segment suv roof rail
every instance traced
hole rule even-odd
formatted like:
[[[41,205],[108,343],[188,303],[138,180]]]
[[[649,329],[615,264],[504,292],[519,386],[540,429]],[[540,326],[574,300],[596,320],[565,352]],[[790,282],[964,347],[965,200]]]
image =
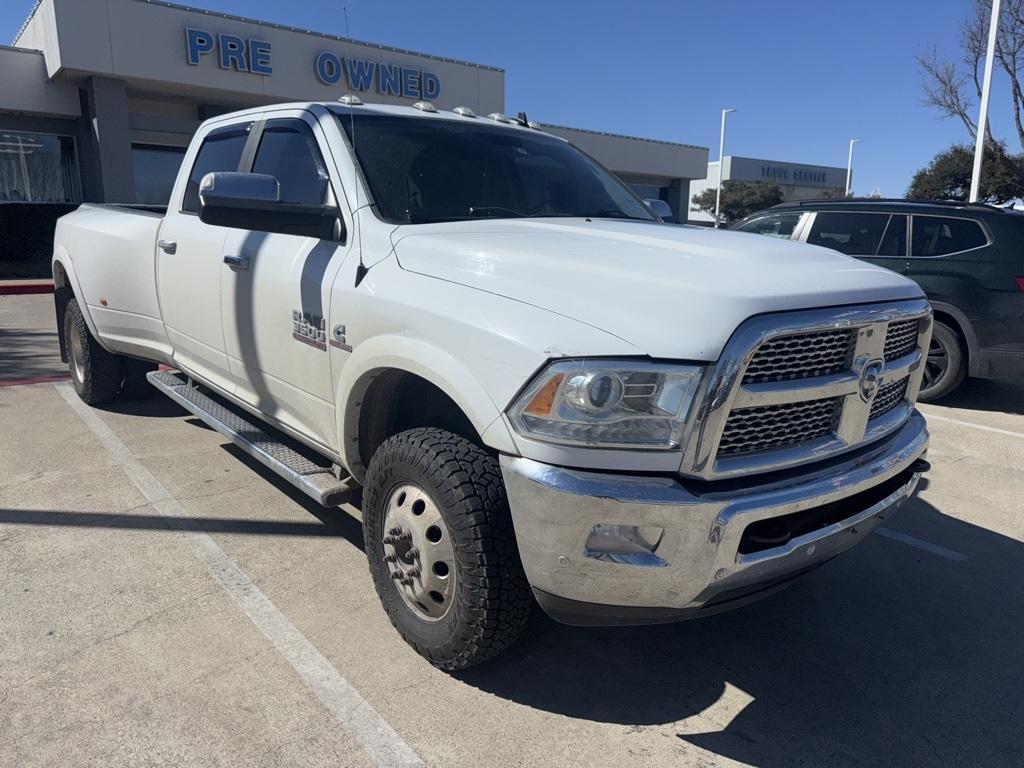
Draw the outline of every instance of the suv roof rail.
[[[821,204],[878,203],[893,203],[932,206],[964,208],[979,208],[991,211],[1005,212],[1008,210],[988,203],[973,203],[964,201],[933,199],[935,200],[911,198],[876,198],[854,197],[844,197],[842,198],[821,198],[797,201],[785,202],[777,204],[772,208],[779,208],[800,207]]]

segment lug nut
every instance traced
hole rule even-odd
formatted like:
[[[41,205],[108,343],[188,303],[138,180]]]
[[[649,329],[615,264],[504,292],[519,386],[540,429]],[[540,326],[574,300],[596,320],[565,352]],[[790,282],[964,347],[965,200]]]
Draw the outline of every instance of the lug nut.
[[[411,532],[401,532],[397,535],[397,539],[401,541],[411,541],[412,537]]]
[[[393,580],[396,580],[403,579],[403,574],[399,571],[395,571],[390,574],[390,575]]]
[[[405,572],[406,577],[414,578],[419,577],[421,572],[419,568],[414,567],[410,569]]]
[[[398,560],[397,555],[392,553],[385,556],[383,561],[390,563],[394,563]]]
[[[392,545],[396,543],[395,536],[385,536],[382,540],[383,544],[388,545]]]
[[[393,536],[399,536],[402,532],[402,528],[397,526],[390,529],[388,533]]]
[[[414,547],[410,547],[407,552],[407,556],[411,559],[415,559],[419,557],[419,552],[418,548]]]
[[[407,579],[402,579],[400,583],[401,584],[405,586],[410,586],[414,583],[412,579],[405,578]]]

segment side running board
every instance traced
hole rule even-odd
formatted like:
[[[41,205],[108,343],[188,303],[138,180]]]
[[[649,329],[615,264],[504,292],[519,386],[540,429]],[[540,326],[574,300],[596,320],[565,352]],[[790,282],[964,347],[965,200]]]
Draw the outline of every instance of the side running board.
[[[239,414],[191,383],[183,374],[167,371],[154,371],[147,373],[148,382],[169,397],[207,425],[232,441],[248,454],[324,506],[334,506],[345,503],[353,495],[354,487],[350,479],[338,479],[330,468],[317,463],[272,435],[254,417]]]

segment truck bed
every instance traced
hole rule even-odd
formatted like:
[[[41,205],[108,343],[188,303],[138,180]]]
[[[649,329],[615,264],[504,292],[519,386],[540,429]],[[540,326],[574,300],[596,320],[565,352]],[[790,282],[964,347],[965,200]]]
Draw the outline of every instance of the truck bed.
[[[156,243],[163,218],[159,208],[148,206],[134,206],[86,204],[58,220],[55,235],[55,250],[68,250],[74,274],[70,278],[78,283],[77,294],[85,303],[101,340],[112,351],[151,358],[153,348],[169,351],[160,311],[156,285]],[[140,336],[147,346],[139,347]]]

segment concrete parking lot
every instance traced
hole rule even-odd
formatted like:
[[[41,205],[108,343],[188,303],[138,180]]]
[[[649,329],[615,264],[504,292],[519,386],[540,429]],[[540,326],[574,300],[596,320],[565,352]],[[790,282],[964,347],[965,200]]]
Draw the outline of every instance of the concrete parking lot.
[[[49,296],[0,296],[0,766],[158,765],[221,766],[453,765],[851,766],[1022,765],[1024,741],[1024,384],[971,381],[948,403],[923,407],[932,427],[931,472],[915,500],[862,545],[772,598],[732,613],[676,625],[629,629],[572,629],[537,615],[515,651],[495,662],[454,676],[436,671],[402,642],[380,609],[365,565],[358,508],[323,509],[296,492],[156,393],[96,411],[80,405],[61,374]]]

